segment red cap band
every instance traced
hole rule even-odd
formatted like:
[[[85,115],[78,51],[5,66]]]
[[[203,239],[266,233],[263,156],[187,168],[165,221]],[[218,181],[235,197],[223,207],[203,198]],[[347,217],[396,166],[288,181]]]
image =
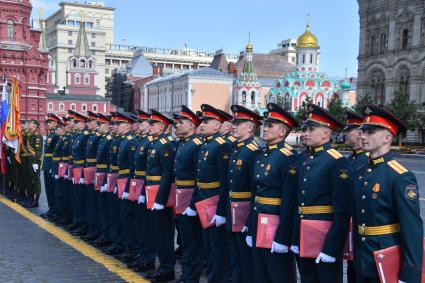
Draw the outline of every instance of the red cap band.
[[[267,118],[270,118],[278,120],[286,124],[290,127],[293,128],[294,126],[294,122],[288,119],[283,115],[279,113],[275,112],[269,112]]]
[[[390,121],[382,117],[373,115],[371,115],[365,117],[364,124],[369,125],[374,125],[383,127],[387,129],[395,136],[397,135],[398,131],[398,126]]]

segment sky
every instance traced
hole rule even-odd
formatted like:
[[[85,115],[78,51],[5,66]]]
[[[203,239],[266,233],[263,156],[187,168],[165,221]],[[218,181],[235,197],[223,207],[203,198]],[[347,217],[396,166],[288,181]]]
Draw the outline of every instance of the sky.
[[[359,33],[359,21],[357,0],[291,0],[217,0],[213,1],[193,0],[104,0],[105,5],[116,8],[115,13],[115,43],[123,43],[122,38],[129,45],[138,45],[162,48],[181,48],[186,44],[188,48],[212,52],[219,49],[223,49],[225,53],[238,53],[244,49],[251,33],[251,42],[254,47],[254,53],[267,53],[271,50],[277,48],[279,42],[285,39],[298,37],[304,32],[308,14],[310,14],[311,31],[317,36],[321,48],[320,69],[332,77],[344,77],[346,67],[349,77],[357,74],[357,64]],[[43,6],[45,18],[59,9],[58,0],[31,0],[33,7],[33,17],[37,17],[38,8]]]

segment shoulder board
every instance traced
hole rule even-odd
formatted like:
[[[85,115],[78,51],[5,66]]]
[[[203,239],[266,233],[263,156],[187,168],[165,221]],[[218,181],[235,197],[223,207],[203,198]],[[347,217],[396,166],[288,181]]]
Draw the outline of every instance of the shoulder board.
[[[170,141],[174,141],[174,138],[172,136],[168,136],[167,139]]]
[[[134,138],[130,135],[128,135],[127,138],[128,140],[132,140]]]
[[[333,149],[329,149],[328,151],[327,149],[327,153],[333,157],[334,159],[338,159],[342,157],[343,157],[342,154],[337,151],[338,150]]]
[[[220,144],[224,144],[225,142],[225,140],[221,137],[217,137],[215,140]]]
[[[402,174],[408,172],[408,170],[403,166],[395,160],[392,160],[388,162],[388,165],[399,174]]]
[[[100,136],[102,135],[98,132],[96,132],[96,136]]]
[[[201,145],[202,143],[198,138],[194,138],[192,141],[197,145]]]
[[[289,145],[290,144],[285,143],[285,147],[290,150],[292,151],[293,149],[294,148]]]
[[[165,138],[161,138],[160,140],[161,144],[166,144],[167,142]]]
[[[107,140],[111,140],[112,139],[111,135],[108,135],[106,136]]]
[[[280,151],[281,152],[286,156],[290,156],[294,154],[288,149],[284,147],[285,148],[281,148]]]
[[[228,138],[231,142],[235,142],[236,140],[236,138],[232,136],[228,136]]]
[[[153,141],[153,137],[152,136],[148,136],[148,139],[151,143]]]
[[[86,129],[83,133],[85,134],[83,135],[89,135],[89,133]]]
[[[252,151],[255,151],[259,149],[257,145],[255,143],[251,143],[246,146],[246,147]]]

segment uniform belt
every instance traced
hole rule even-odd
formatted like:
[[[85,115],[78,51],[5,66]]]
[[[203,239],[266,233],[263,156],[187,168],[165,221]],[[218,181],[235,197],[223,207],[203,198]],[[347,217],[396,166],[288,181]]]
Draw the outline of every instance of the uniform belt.
[[[279,198],[274,198],[264,197],[256,196],[255,198],[255,202],[259,204],[272,205],[281,205],[281,199]]]
[[[61,157],[53,157],[53,161],[60,161],[61,159]]]
[[[86,159],[86,162],[91,162],[89,163],[97,162],[97,159],[96,158],[92,158],[90,159]]]
[[[76,164],[84,164],[85,160],[74,160],[73,163]]]
[[[203,189],[214,189],[220,187],[220,181],[216,181],[216,182],[205,183],[201,182],[197,182],[197,184],[198,188]]]
[[[333,207],[329,205],[324,205],[326,206],[302,206],[298,207],[298,211],[300,215],[305,214],[329,214],[333,213]]]
[[[118,173],[121,174],[129,174],[130,173],[130,169],[121,169],[123,170],[119,170]]]
[[[149,181],[159,181],[161,180],[161,176],[155,176],[150,175],[146,176],[146,179]]]
[[[53,157],[53,154],[51,153],[47,153],[43,156],[47,158]]]
[[[252,194],[251,192],[229,192],[229,197],[232,198],[243,199],[247,199],[251,198]]]
[[[106,169],[107,168],[107,164],[98,164],[97,163],[96,168],[102,169]]]
[[[112,166],[114,165],[110,166],[110,169],[113,170],[119,170],[119,166]]]
[[[194,186],[196,182],[195,180],[176,180],[175,183],[178,186]]]
[[[69,157],[62,157],[62,161],[69,161]]]
[[[146,171],[139,170],[135,170],[135,175],[138,176],[146,176]]]
[[[398,223],[394,223],[396,224],[392,224],[380,226],[358,226],[358,234],[368,236],[373,236],[391,234],[396,233],[400,231],[400,224]]]
[[[73,160],[73,158],[70,154],[69,156],[69,160]]]

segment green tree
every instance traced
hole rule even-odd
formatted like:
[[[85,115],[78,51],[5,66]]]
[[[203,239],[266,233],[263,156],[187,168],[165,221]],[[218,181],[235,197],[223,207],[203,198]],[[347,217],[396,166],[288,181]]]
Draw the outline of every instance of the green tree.
[[[392,100],[391,100],[390,104],[386,105],[385,107],[406,125],[409,130],[415,130],[421,128],[421,115],[419,114],[415,105],[415,101],[411,101],[406,93],[401,89],[397,89],[399,90],[394,91]]]
[[[361,108],[368,105],[373,105],[374,103],[372,98],[367,92],[365,95],[357,99],[356,103],[354,107],[354,111],[359,114],[361,114]]]
[[[302,125],[303,121],[307,119],[309,111],[308,109],[308,105],[313,102],[312,98],[311,97],[307,97],[306,99],[295,113],[295,117],[300,125]]]
[[[345,111],[346,111],[342,104],[342,102],[337,94],[335,94],[331,99],[329,103],[328,109],[331,114],[340,121],[344,121],[345,119]]]

